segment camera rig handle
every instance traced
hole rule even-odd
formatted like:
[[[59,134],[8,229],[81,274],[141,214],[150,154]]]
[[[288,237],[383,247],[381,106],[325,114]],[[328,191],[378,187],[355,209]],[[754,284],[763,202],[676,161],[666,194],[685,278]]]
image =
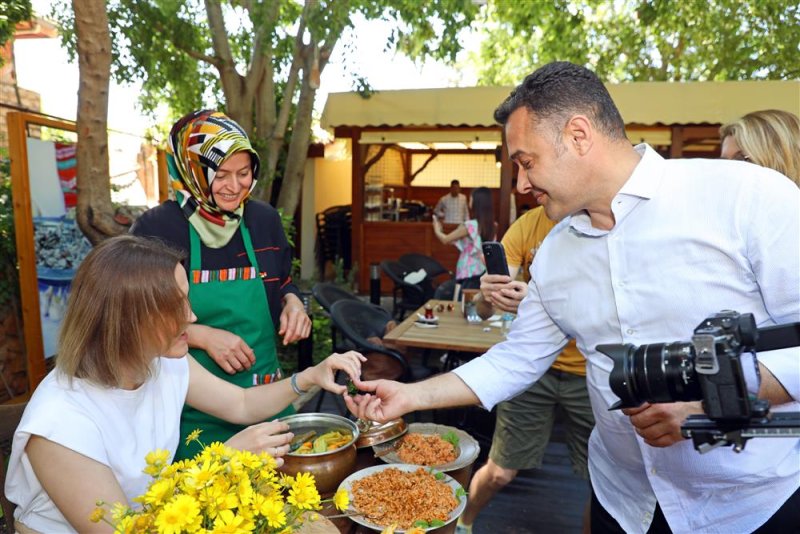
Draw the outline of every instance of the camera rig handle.
[[[732,445],[735,452],[741,452],[745,446],[745,442],[749,439],[759,437],[800,437],[800,413],[794,412],[769,413],[768,416],[750,421],[744,429],[740,425],[726,424],[722,422],[712,420],[702,415],[690,415],[681,427],[683,437],[692,439],[694,447],[699,453],[705,453],[718,447]]]

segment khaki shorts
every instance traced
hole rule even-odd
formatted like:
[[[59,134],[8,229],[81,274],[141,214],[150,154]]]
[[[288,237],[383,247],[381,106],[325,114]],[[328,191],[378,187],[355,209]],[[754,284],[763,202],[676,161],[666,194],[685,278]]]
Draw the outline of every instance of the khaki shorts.
[[[541,467],[543,455],[551,434],[556,407],[560,406],[565,414],[568,449],[575,473],[588,480],[587,456],[588,442],[594,424],[594,420],[584,377],[551,368],[536,384],[513,399],[498,404],[495,430],[489,456],[496,464],[504,468],[517,470]]]

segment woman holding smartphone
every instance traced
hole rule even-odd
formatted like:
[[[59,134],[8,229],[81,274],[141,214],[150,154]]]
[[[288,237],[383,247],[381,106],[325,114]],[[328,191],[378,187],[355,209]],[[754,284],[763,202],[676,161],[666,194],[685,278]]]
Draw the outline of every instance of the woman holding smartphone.
[[[458,248],[460,252],[456,268],[456,281],[460,284],[462,289],[478,289],[480,285],[480,277],[486,270],[482,247],[483,241],[491,241],[496,238],[497,224],[494,219],[491,191],[485,187],[480,187],[473,190],[469,200],[469,209],[473,217],[458,225],[456,229],[446,235],[443,231],[441,223],[434,215],[433,222],[433,227],[436,237],[444,244],[452,243]]]

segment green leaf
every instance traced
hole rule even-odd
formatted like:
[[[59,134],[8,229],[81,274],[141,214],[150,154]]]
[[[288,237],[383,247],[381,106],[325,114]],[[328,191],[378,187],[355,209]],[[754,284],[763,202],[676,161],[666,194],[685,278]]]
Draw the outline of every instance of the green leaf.
[[[459,437],[456,433],[452,431],[448,431],[448,432],[442,435],[442,439],[452,444],[454,448],[458,446],[460,441]]]
[[[456,490],[455,495],[459,499],[467,496],[468,494],[466,490],[462,487],[458,487]]]
[[[445,525],[446,523],[443,521],[439,519],[434,519],[429,522],[430,527],[440,527]]]
[[[430,528],[430,526],[427,521],[421,520],[419,520],[414,522],[412,526],[422,528]]]

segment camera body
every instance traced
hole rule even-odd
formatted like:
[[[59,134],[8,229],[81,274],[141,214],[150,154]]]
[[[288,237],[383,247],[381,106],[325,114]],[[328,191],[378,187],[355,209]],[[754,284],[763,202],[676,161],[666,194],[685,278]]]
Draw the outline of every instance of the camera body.
[[[609,379],[611,389],[621,399],[611,409],[634,407],[646,402],[702,401],[704,411],[710,420],[729,423],[744,422],[767,415],[769,408],[769,402],[750,398],[741,359],[742,352],[754,350],[759,332],[752,314],[742,314],[732,311],[723,311],[707,318],[696,327],[690,342],[660,343],[636,347],[630,344],[598,345],[596,349],[612,358],[614,366]],[[756,361],[753,357],[756,375],[758,371]]]

